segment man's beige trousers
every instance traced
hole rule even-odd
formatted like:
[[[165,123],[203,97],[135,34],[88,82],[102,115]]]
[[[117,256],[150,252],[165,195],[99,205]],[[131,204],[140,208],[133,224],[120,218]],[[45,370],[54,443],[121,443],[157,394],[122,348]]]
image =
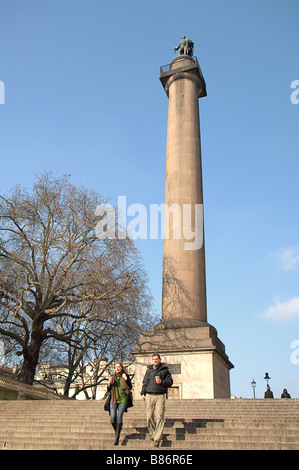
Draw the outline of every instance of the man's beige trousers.
[[[154,441],[161,441],[162,439],[164,427],[165,403],[165,395],[146,395],[147,407],[147,426],[150,434]]]

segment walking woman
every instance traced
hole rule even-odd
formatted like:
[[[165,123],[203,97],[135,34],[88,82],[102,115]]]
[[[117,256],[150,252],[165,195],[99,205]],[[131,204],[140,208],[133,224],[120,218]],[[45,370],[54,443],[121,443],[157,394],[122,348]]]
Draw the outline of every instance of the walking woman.
[[[123,413],[127,411],[128,405],[128,401],[130,393],[132,386],[130,378],[121,362],[117,362],[115,365],[114,372],[113,376],[109,378],[108,387],[108,391],[111,391],[110,412],[110,421],[115,431],[115,440],[114,445],[118,445],[121,429],[122,429]]]

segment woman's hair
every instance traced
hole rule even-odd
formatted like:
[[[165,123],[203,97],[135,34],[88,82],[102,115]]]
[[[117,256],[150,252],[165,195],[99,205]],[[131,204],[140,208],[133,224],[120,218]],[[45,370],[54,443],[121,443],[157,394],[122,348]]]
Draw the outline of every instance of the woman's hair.
[[[116,365],[119,364],[121,366],[122,370],[123,373],[127,374],[125,367],[124,367],[122,362],[118,361],[114,363],[114,369]]]

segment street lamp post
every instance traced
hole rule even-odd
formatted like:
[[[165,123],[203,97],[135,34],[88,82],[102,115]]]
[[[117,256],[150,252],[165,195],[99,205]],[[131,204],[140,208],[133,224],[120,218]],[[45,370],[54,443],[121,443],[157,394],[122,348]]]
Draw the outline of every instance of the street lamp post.
[[[267,387],[269,384],[269,379],[270,381],[271,377],[270,378],[268,372],[266,372],[265,374],[264,381],[265,379],[267,383]]]
[[[255,383],[254,379],[252,379],[251,385],[253,389],[253,397],[255,400],[255,393],[256,381]]]

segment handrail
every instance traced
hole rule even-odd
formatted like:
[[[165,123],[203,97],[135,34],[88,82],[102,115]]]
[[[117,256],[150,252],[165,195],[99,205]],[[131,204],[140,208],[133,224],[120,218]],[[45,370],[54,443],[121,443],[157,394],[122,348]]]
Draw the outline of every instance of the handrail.
[[[161,66],[160,67],[160,73],[166,73],[170,71],[171,71],[171,67],[172,63],[168,64],[165,65]],[[199,65],[199,64],[196,56],[191,56],[193,57],[187,56],[190,57],[195,62],[198,67]],[[179,57],[181,56],[176,56]]]

